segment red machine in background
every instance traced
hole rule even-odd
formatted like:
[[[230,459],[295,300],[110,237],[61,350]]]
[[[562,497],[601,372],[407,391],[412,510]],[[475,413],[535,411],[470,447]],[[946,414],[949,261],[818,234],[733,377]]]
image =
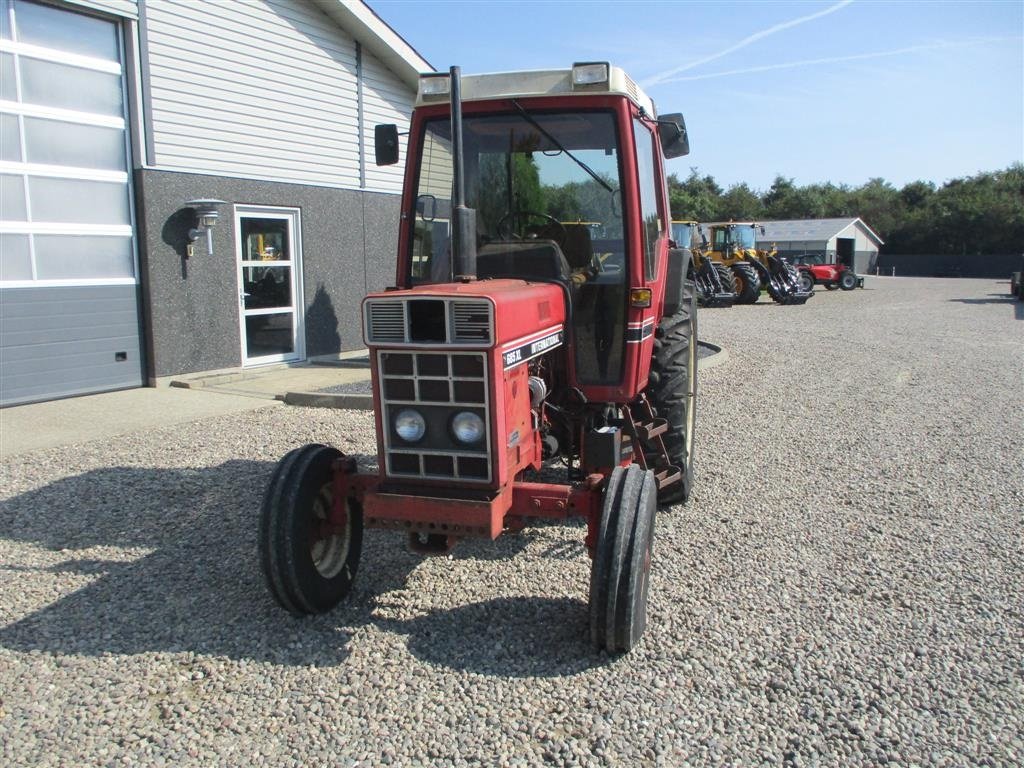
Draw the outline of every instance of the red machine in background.
[[[798,271],[801,288],[810,292],[816,284],[821,284],[828,290],[839,288],[843,290],[852,290],[857,287],[864,288],[864,278],[857,275],[848,265],[826,263],[825,257],[819,254],[793,256],[789,260]]]
[[[589,602],[593,646],[617,653],[631,649],[644,631],[656,504],[686,501],[692,489],[696,390],[696,307],[689,249],[673,249],[663,159],[689,152],[682,115],[657,116],[653,103],[622,70],[601,62],[574,65],[571,69],[460,77],[459,70],[422,76],[409,134],[395,287],[363,300],[364,339],[370,352],[379,470],[360,472],[354,460],[325,445],[308,445],[291,452],[278,464],[264,498],[259,536],[262,565],[272,594],[283,607],[296,614],[328,611],[349,593],[359,565],[364,528],[401,530],[418,552],[443,553],[468,536],[494,539],[539,519],[584,518],[592,563]],[[377,164],[397,162],[399,146],[396,126],[377,126]]]

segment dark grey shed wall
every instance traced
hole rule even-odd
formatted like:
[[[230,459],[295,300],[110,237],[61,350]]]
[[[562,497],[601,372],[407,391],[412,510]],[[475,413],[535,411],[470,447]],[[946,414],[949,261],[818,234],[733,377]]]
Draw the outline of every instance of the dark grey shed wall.
[[[233,205],[294,207],[301,209],[301,236],[307,357],[362,348],[359,304],[365,293],[393,282],[400,200],[396,195],[142,169],[136,172],[136,192],[139,203],[140,274],[142,283],[149,378],[241,366],[238,289]],[[201,239],[192,258],[186,258],[187,233],[195,218],[184,207],[185,201],[197,198],[215,198],[227,201],[213,234],[214,255],[209,257]]]
[[[0,292],[0,403],[8,405],[138,386],[143,382],[136,285],[97,285],[52,287],[6,288]]]

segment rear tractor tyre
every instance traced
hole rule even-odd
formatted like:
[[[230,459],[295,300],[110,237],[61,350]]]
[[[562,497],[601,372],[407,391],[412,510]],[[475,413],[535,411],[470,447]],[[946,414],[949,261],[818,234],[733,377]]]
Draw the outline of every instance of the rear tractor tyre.
[[[639,641],[646,627],[646,615],[657,491],[653,473],[635,464],[625,468],[617,467],[611,472],[604,497],[595,557],[592,564],[589,605],[591,640],[595,650],[605,649],[609,653],[627,652]]]
[[[737,262],[730,267],[734,275],[737,295],[737,303],[744,304],[751,304],[756,303],[760,295],[761,287],[761,281],[756,271],[752,265],[742,262]]]
[[[350,593],[358,567],[362,548],[363,521],[361,509],[353,503],[346,501],[341,519],[332,519],[334,496],[334,464],[342,453],[325,445],[311,444],[290,451],[277,465],[263,499],[259,536],[260,558],[264,575],[272,596],[283,608],[296,615],[324,613],[332,609]]]
[[[668,420],[668,430],[661,436],[671,464],[683,471],[681,480],[666,486],[659,492],[659,503],[666,504],[688,501],[694,482],[693,462],[696,412],[697,377],[697,310],[694,286],[688,282],[684,287],[684,302],[679,312],[663,319],[656,332],[648,393],[649,399],[657,415]]]
[[[853,290],[856,287],[857,281],[856,275],[851,271],[844,271],[839,279],[839,286],[842,290],[847,291]]]

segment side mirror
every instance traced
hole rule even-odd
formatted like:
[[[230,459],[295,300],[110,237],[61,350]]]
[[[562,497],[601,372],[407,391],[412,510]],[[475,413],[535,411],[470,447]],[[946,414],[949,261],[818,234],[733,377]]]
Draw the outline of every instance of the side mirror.
[[[674,113],[659,117],[658,122],[659,137],[661,141],[663,154],[666,159],[670,159],[687,155],[690,151],[688,137],[684,119],[682,113]]]
[[[377,124],[375,128],[375,161],[378,166],[397,164],[399,157],[398,129],[396,124]]]

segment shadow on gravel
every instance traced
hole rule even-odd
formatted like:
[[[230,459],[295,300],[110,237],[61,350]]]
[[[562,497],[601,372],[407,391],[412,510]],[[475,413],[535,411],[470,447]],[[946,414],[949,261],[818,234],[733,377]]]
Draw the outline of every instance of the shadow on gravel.
[[[1014,307],[1015,319],[1020,320],[1024,320],[1024,302],[1012,296],[1001,294],[988,294],[989,298],[980,298],[948,299],[953,303],[961,303],[971,305],[1006,304],[1012,304]]]
[[[408,635],[408,647],[415,656],[431,664],[480,674],[507,677],[560,677],[573,675],[602,664],[610,663],[611,658],[594,656],[590,649],[587,605],[581,601],[568,598],[517,597],[494,599],[462,606],[446,611],[437,611],[416,619],[405,621],[380,621],[387,629]]]
[[[16,651],[87,655],[191,652],[293,666],[334,666],[348,658],[352,634],[369,623],[407,634],[411,651],[428,662],[502,675],[567,675],[588,667],[592,658],[585,643],[587,608],[578,601],[520,598],[470,605],[399,624],[373,615],[389,592],[403,588],[422,557],[408,551],[401,536],[376,530],[367,530],[359,575],[351,599],[326,615],[297,619],[279,608],[269,595],[258,562],[256,537],[260,502],[274,463],[237,460],[202,469],[106,468],[67,478],[0,504],[0,536],[53,551],[57,564],[40,568],[0,563],[11,588],[35,595],[47,606],[0,629],[0,646]],[[529,543],[528,533],[492,541],[466,541],[452,551],[455,558],[509,559]],[[82,577],[71,592],[50,603],[50,594],[68,592],[67,574]],[[580,550],[559,555],[586,557]]]
[[[324,616],[297,618],[285,613],[271,600],[259,568],[256,539],[260,501],[274,464],[270,462],[230,461],[216,467],[199,469],[142,469],[118,467],[87,472],[6,501],[0,510],[0,530],[5,539],[28,542],[57,553],[63,562],[42,570],[1,566],[24,584],[23,592],[59,590],[53,574],[75,574],[92,580],[38,611],[0,629],[0,645],[13,650],[86,655],[186,652],[291,665],[335,665],[349,656],[348,641],[354,629],[370,620],[375,595],[401,586],[420,559],[410,555],[392,538],[367,533],[363,560],[373,563],[373,580],[350,603]],[[111,552],[108,559],[81,551],[98,547],[138,549],[142,552]]]

